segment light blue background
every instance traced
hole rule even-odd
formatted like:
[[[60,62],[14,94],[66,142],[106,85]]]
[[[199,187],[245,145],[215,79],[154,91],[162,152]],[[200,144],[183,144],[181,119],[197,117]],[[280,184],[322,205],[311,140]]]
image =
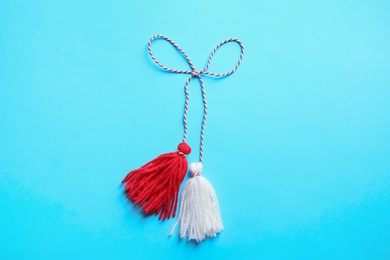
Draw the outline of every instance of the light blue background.
[[[0,259],[137,259],[141,258],[198,259],[390,259],[390,1],[274,1],[29,1],[1,0],[0,8]],[[120,182],[128,171],[138,167],[159,154],[175,150],[182,136],[183,85],[188,76],[164,73],[148,57],[146,43],[155,33],[165,34],[177,42],[189,55],[199,70],[203,67],[212,48],[223,39],[236,36],[246,45],[246,53],[242,65],[234,75],[221,80],[204,77],[209,104],[204,160],[204,176],[213,184],[219,198],[225,229],[220,236],[196,246],[168,235],[174,220],[159,222],[156,217],[144,217],[126,201]],[[194,151],[188,158],[190,162],[197,160],[200,124],[202,108],[198,81],[190,83],[189,141]],[[211,71],[224,72],[235,64],[240,49],[233,44],[221,48],[210,67]],[[169,67],[187,69],[185,62],[168,44],[161,41],[154,46],[156,57]]]

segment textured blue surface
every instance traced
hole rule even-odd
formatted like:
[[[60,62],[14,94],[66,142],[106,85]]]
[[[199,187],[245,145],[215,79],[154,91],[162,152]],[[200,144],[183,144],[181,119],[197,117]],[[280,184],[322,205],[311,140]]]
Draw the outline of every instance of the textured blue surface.
[[[191,1],[2,1],[0,8],[0,259],[137,259],[154,257],[176,259],[224,258],[231,259],[390,259],[390,1],[384,1]],[[209,104],[204,157],[204,176],[214,185],[220,202],[225,229],[221,235],[198,245],[167,236],[174,221],[159,222],[156,217],[145,217],[124,198],[120,182],[126,173],[162,153],[174,150],[182,135],[183,86],[187,76],[161,72],[147,56],[146,42],[155,33],[165,34],[177,42],[190,55],[199,70],[203,67],[212,48],[223,39],[233,37],[241,39],[246,47],[246,55],[240,69],[230,77],[220,80],[204,77]],[[200,124],[202,108],[198,81],[190,83],[189,140],[194,152],[187,159],[197,161]],[[228,70],[236,61],[240,50],[233,44],[222,48],[213,61],[210,70],[220,72]],[[154,47],[156,56],[166,65],[175,68],[188,68],[181,57],[166,43],[159,41]]]

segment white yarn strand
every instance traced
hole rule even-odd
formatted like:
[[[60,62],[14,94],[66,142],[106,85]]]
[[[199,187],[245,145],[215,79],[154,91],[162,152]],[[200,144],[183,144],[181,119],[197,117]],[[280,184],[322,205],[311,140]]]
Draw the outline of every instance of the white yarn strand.
[[[184,188],[181,196],[179,216],[170,233],[171,237],[176,227],[180,223],[180,229],[179,234],[181,239],[187,236],[189,240],[195,240],[198,242],[204,241],[207,237],[214,237],[223,230],[222,221],[218,201],[213,186],[202,176],[200,176],[201,167],[201,163],[193,163],[197,166],[191,165],[190,168],[193,173],[191,178],[187,182]],[[196,172],[192,170],[200,170]]]

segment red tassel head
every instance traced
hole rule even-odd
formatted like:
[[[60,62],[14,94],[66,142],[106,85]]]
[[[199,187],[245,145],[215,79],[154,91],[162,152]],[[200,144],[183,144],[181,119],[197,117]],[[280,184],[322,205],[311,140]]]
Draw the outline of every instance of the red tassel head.
[[[178,147],[178,152],[182,153],[185,156],[189,155],[191,153],[191,149],[190,146],[189,146],[184,142],[183,142],[179,144]]]
[[[185,142],[178,144],[178,151],[164,154],[159,156],[153,160],[138,169],[132,171],[123,179],[122,183],[126,183],[125,189],[129,199],[134,201],[135,206],[139,204],[144,211],[148,214],[159,214],[159,218],[163,220],[175,216],[176,212],[178,196],[180,185],[183,180],[188,169],[188,164],[185,158],[191,151],[191,149]]]

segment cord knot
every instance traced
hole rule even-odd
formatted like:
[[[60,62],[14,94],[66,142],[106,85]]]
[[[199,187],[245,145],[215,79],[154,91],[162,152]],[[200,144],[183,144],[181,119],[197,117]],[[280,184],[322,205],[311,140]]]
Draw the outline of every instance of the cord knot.
[[[193,70],[191,73],[192,77],[199,77],[200,76],[200,72],[196,70]]]

